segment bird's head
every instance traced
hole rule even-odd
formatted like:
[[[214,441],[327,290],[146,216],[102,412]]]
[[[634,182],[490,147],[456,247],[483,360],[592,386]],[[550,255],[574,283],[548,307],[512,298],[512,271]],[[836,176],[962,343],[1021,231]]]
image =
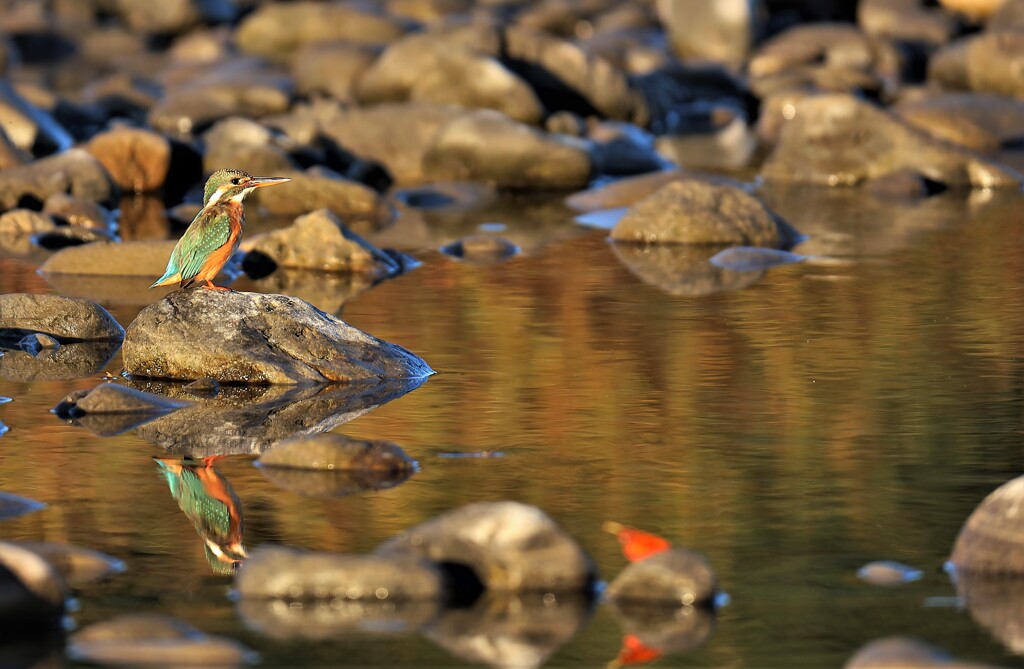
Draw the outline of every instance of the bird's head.
[[[240,204],[247,195],[257,188],[289,182],[290,178],[278,177],[255,177],[241,170],[223,169],[213,173],[207,181],[204,190],[204,207],[216,203],[223,203],[230,200]]]

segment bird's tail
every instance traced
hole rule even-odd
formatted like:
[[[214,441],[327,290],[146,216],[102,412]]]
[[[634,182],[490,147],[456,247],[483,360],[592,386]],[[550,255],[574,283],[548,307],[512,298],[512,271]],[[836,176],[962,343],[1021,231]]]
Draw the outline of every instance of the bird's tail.
[[[173,267],[168,267],[164,275],[149,287],[151,288],[159,286],[169,285],[180,281],[181,279],[180,272]]]

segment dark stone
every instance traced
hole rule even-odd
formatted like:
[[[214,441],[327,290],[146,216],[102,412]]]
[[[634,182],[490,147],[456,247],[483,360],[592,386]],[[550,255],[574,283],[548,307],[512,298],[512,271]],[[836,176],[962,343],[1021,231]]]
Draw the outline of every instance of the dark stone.
[[[463,238],[440,248],[441,252],[452,257],[475,263],[486,264],[501,262],[518,254],[520,250],[518,246],[506,239],[494,235],[480,234]]]
[[[482,502],[461,507],[412,528],[382,545],[376,553],[383,556],[410,555],[425,558],[442,565],[451,564],[469,571],[485,589],[497,592],[537,592],[558,593],[587,592],[597,577],[594,565],[578,544],[538,508],[514,502]]]

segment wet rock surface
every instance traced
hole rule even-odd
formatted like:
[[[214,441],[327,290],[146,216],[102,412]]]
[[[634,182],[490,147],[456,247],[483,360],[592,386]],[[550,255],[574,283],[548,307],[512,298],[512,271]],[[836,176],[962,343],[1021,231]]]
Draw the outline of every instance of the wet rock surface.
[[[0,296],[0,334],[9,331],[26,333],[35,332],[47,334],[61,341],[122,340],[125,331],[108,312],[99,305],[86,300],[41,294],[10,293]]]
[[[595,566],[579,545],[538,508],[514,502],[481,502],[456,509],[408,530],[380,547],[376,552],[382,556],[411,555],[424,558],[436,563],[455,563],[469,568],[486,590],[498,592],[517,592],[540,591],[557,593],[586,591],[596,578]]]
[[[307,303],[286,296],[199,290],[173,292],[159,302],[143,310],[127,330],[123,350],[126,372],[139,377],[187,380],[210,376],[220,382],[269,384],[421,378],[433,372],[422,360],[403,348],[377,339],[317,310]]]
[[[58,350],[45,350],[35,354],[20,350],[7,350],[0,358],[0,378],[23,383],[27,383],[40,380],[65,380],[85,378],[100,373],[120,349],[120,340],[108,340],[67,343],[61,344]]]

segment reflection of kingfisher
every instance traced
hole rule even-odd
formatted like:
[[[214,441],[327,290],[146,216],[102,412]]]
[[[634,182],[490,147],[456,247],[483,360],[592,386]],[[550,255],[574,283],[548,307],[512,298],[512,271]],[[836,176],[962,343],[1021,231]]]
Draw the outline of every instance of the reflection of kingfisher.
[[[193,523],[196,530],[204,541],[207,558],[216,572],[229,574],[248,556],[242,542],[243,525],[240,501],[226,479],[213,468],[213,462],[220,458],[212,457],[200,461],[154,458],[161,473],[167,480],[172,496],[186,515]]]
[[[226,290],[213,284],[212,280],[227,262],[239,245],[244,217],[242,202],[247,195],[257,188],[289,182],[289,178],[265,177],[255,177],[239,170],[220,170],[209,176],[204,191],[204,206],[173,249],[164,274],[151,287],[167,285],[179,282],[182,288],[187,288],[198,282],[202,287]]]

